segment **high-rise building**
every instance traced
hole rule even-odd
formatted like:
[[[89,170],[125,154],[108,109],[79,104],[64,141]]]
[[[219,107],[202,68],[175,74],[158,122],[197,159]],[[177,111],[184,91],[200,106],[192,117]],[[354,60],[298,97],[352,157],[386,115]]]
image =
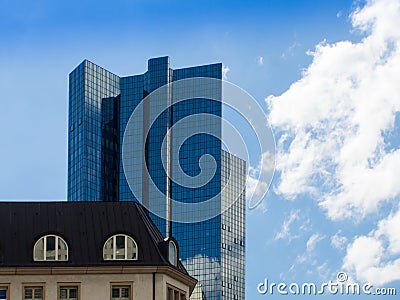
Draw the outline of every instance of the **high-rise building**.
[[[180,256],[189,273],[199,281],[191,299],[244,299],[245,215],[245,162],[222,149],[221,135],[222,129],[222,63],[178,69],[170,68],[169,57],[149,59],[147,72],[140,75],[120,77],[86,60],[72,71],[69,78],[69,134],[68,157],[68,201],[139,201],[148,208],[150,216],[164,236],[174,235],[180,246]],[[194,97],[197,90],[204,96]],[[188,204],[182,206],[176,203]]]

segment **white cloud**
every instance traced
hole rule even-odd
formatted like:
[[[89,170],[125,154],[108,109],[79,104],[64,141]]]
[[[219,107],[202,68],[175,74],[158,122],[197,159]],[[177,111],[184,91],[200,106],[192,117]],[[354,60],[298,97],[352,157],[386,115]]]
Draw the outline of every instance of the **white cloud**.
[[[273,171],[275,167],[275,162],[273,154],[272,155],[270,152],[266,152],[262,154],[257,166],[255,167],[249,166],[249,173],[253,178],[257,176],[260,172],[264,172],[268,173]]]
[[[246,188],[246,198],[249,199],[254,196],[258,198],[263,195],[268,188],[268,184],[258,180],[252,176],[250,174],[248,177],[247,175]]]
[[[314,233],[308,240],[306,246],[307,252],[310,252],[314,250],[317,243],[324,239],[326,237],[318,233]]]
[[[296,211],[291,211],[291,212],[288,218],[283,223],[281,229],[276,235],[274,239],[277,240],[281,239],[285,239],[289,238],[289,242],[292,238],[293,240],[293,237],[290,232],[290,227],[293,222],[297,220],[299,220],[299,215],[300,211],[298,210],[294,210]]]
[[[341,235],[341,230],[339,230],[336,234],[331,237],[331,243],[332,247],[337,248],[335,249],[341,250],[345,249],[345,247],[347,243],[348,240],[347,239],[345,236]]]
[[[264,57],[263,56],[259,56],[258,58],[257,56],[257,61],[258,65],[262,66],[264,63]]]
[[[254,177],[250,175],[248,175],[246,181],[246,200],[248,204],[248,207],[252,207],[253,208],[254,206],[251,201],[254,196],[254,199],[262,199],[264,196],[269,187],[269,184],[265,182],[261,181]],[[255,208],[262,211],[264,214],[268,210],[266,201],[262,201],[256,205]]]
[[[251,205],[253,199],[262,199],[265,195],[268,190],[270,183],[259,179],[260,173],[261,172],[264,174],[268,174],[273,172],[275,167],[275,161],[273,155],[269,152],[263,153],[259,162],[256,167],[249,166],[249,170],[246,182],[246,198],[249,204],[249,207],[253,207],[254,203]],[[259,206],[257,203],[257,207],[265,212],[266,208],[262,201]]]
[[[343,269],[347,270],[355,275],[358,280],[370,283],[376,285],[383,285],[396,280],[400,280],[400,232],[398,229],[400,222],[400,208],[396,213],[392,213],[385,219],[380,221],[376,230],[371,231],[368,235],[356,237],[354,241],[348,246],[346,256],[343,262]]]
[[[318,263],[317,262],[314,258],[314,251],[318,243],[326,238],[326,236],[318,233],[313,233],[307,241],[306,246],[306,251],[302,254],[297,257],[296,262],[301,263],[305,263],[307,262],[312,264],[310,265],[314,265]]]
[[[277,135],[277,170],[280,175],[276,191],[289,199],[293,199],[302,194],[309,194],[319,201],[320,205],[327,213],[328,217],[334,220],[346,218],[359,219],[378,210],[383,204],[400,196],[400,185],[398,179],[398,171],[400,167],[400,149],[389,145],[388,137],[391,133],[400,129],[394,127],[396,117],[400,112],[400,92],[398,80],[400,75],[400,2],[396,0],[370,0],[364,7],[356,10],[351,17],[354,28],[362,32],[365,36],[360,42],[343,41],[332,44],[324,42],[318,45],[313,53],[313,62],[304,72],[302,78],[296,82],[284,93],[278,97],[270,96],[266,99],[270,110],[269,120]]]
[[[223,80],[227,80],[227,75],[229,71],[230,73],[230,68],[227,66],[222,66],[222,78]]]

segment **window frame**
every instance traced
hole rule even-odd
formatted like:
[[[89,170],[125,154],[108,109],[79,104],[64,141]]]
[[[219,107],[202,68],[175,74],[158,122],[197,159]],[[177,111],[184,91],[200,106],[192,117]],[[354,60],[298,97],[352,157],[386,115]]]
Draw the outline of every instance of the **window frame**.
[[[22,300],[35,300],[35,298],[27,299],[25,297],[25,293],[26,289],[33,289],[41,288],[42,290],[42,300],[44,300],[46,299],[46,295],[45,284],[43,283],[24,283],[22,289]],[[34,296],[34,290],[33,292],[33,298]]]
[[[116,261],[132,260],[130,261],[138,260],[139,254],[139,249],[137,244],[134,238],[133,239],[130,235],[124,234],[115,234],[111,236],[110,236],[103,245],[103,260],[106,261],[113,261],[118,260]],[[116,244],[117,245],[116,241],[118,236],[123,236],[124,238],[124,258],[117,258],[117,252],[116,254],[117,248]],[[136,254],[135,258],[128,258],[128,242],[129,238],[132,241],[136,249]],[[112,249],[112,258],[106,258],[105,250],[106,246],[112,239],[113,246]]]
[[[57,299],[60,300],[61,300],[61,289],[64,288],[77,288],[77,300],[80,300],[81,298],[81,283],[79,282],[58,282],[57,285]]]
[[[167,284],[166,291],[166,298],[167,300],[171,300],[170,295],[171,297],[170,293],[172,292],[172,300],[175,300],[175,296],[177,292],[179,296],[179,300],[182,300],[182,296],[184,300],[186,300],[188,299],[187,294],[186,292],[176,287],[169,284]]]
[[[178,266],[179,262],[179,248],[177,240],[173,237],[169,237],[164,239],[166,249],[167,259],[170,264],[176,267]],[[170,257],[171,259],[170,245],[173,245],[174,253],[174,258],[173,256],[174,261],[171,261]]]
[[[6,290],[6,298],[4,299],[9,300],[11,299],[10,296],[10,283],[0,283],[0,289]]]
[[[110,300],[117,299],[123,299],[121,298],[113,298],[112,296],[112,292],[113,288],[123,288],[128,287],[129,289],[129,295],[128,299],[131,300],[133,299],[133,282],[110,282]]]
[[[69,260],[69,248],[68,244],[61,236],[53,234],[48,234],[41,236],[35,243],[33,249],[33,260],[36,262],[50,261],[52,262],[56,261],[60,261],[64,262]],[[55,239],[55,259],[48,259],[47,256],[47,238],[50,237],[54,237]],[[59,259],[59,251],[58,247],[60,243],[64,243],[66,247],[66,259]],[[43,259],[37,259],[36,254],[36,250],[42,240],[43,240]]]
[[[169,240],[168,241],[168,259],[171,264],[175,266],[179,265],[178,264],[178,248],[176,242],[171,239]],[[173,261],[171,261],[171,252],[170,254],[171,248],[170,249],[171,244],[173,247],[174,253],[172,253],[173,255]]]

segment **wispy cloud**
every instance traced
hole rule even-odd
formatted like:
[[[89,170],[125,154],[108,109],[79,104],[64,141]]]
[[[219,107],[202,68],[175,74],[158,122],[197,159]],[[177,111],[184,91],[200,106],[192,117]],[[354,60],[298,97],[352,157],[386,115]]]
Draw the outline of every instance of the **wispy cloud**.
[[[293,239],[293,235],[292,237],[290,230],[290,227],[294,221],[299,220],[299,216],[300,210],[294,210],[296,211],[291,211],[289,216],[283,223],[280,231],[276,234],[275,239],[276,240],[285,239],[289,239],[289,240]]]
[[[316,247],[317,244],[321,241],[326,238],[326,236],[319,233],[315,233],[311,235],[307,241],[306,246],[306,251],[302,254],[297,257],[296,262],[299,263],[310,263],[314,264],[316,263],[312,261],[314,257],[314,251]]]
[[[339,250],[343,250],[345,248],[348,241],[348,239],[344,236],[341,234],[341,230],[339,230],[336,234],[331,237],[331,243],[332,247],[333,247]]]
[[[298,47],[300,47],[300,44],[296,41],[295,41],[281,54],[281,58],[284,59],[286,59],[295,55],[295,52]]]
[[[264,57],[263,56],[259,56],[258,58],[257,56],[257,64],[261,66],[264,64]]]
[[[306,246],[307,252],[312,252],[315,248],[316,244],[325,238],[325,236],[318,233],[314,233],[308,240]]]

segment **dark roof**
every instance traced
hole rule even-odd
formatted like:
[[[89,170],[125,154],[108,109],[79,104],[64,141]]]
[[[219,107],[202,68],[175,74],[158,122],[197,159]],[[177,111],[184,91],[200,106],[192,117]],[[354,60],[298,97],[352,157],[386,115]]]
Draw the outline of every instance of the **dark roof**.
[[[140,266],[173,266],[168,262],[167,245],[163,236],[148,216],[146,211],[140,204],[133,202],[0,202],[0,267],[64,266],[96,266],[117,265]],[[45,234],[54,234],[60,236],[67,242],[69,250],[69,261],[65,262],[57,261],[49,261],[41,262],[33,261],[33,248],[36,241]],[[102,252],[104,244],[109,237],[119,233],[126,234],[134,238],[138,246],[138,260],[110,261],[104,261]],[[176,268],[183,273],[188,274],[180,262]]]

